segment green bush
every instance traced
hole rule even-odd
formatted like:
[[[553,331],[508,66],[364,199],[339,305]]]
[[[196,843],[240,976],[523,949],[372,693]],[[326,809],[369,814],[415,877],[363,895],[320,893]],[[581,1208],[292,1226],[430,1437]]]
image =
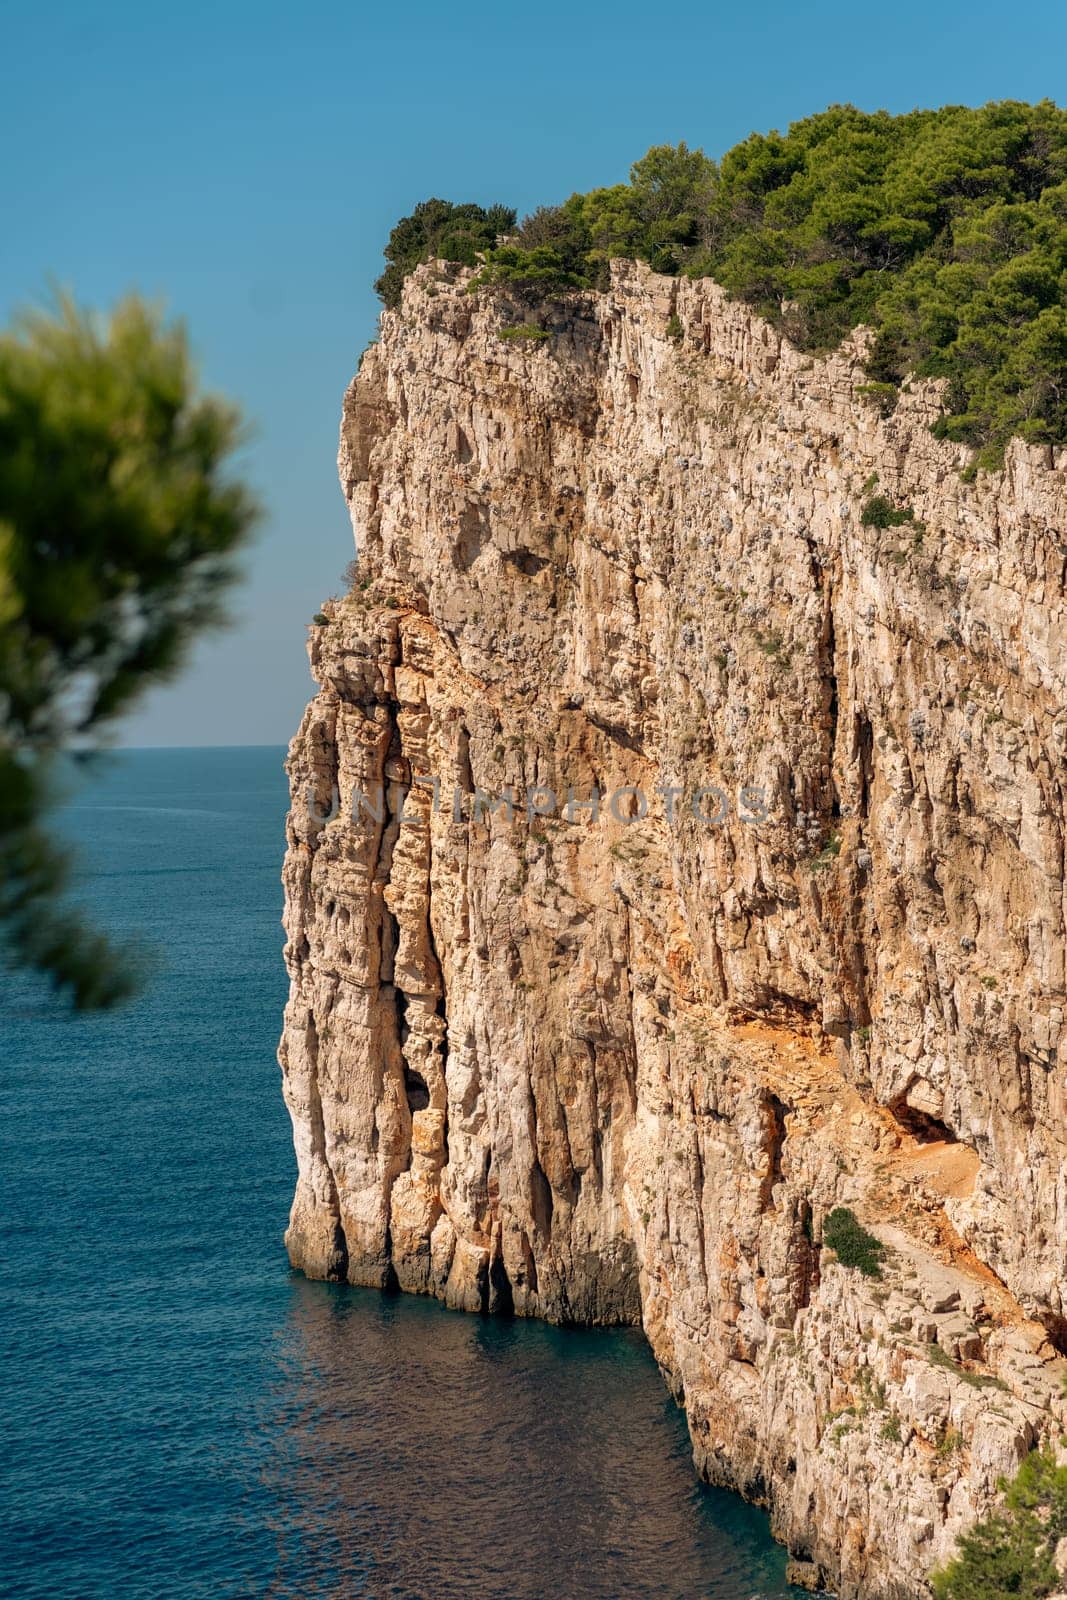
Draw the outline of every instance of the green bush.
[[[569,270],[559,252],[547,246],[525,249],[510,244],[486,252],[486,262],[467,286],[472,293],[487,285],[506,284],[547,293],[587,286],[587,280],[579,274]]]
[[[857,393],[872,402],[883,418],[888,418],[895,408],[899,394],[898,384],[887,382],[873,382],[858,387]]]
[[[814,873],[825,871],[840,854],[841,848],[841,842],[840,835],[830,835],[819,851],[811,860],[809,864],[810,871]]]
[[[515,224],[516,212],[499,204],[485,209],[474,203],[457,205],[437,198],[418,203],[411,215],[402,219],[394,226],[384,252],[387,266],[375,284],[376,291],[388,307],[399,305],[404,279],[423,260],[440,259],[474,266],[482,253],[496,245],[498,236],[508,232]]]
[[[544,341],[551,337],[550,331],[533,324],[524,323],[499,330],[497,337],[505,342],[514,341]]]
[[[903,525],[914,521],[914,513],[912,507],[898,508],[884,495],[874,495],[865,504],[862,514],[862,524],[880,529]]]
[[[843,1266],[858,1270],[865,1276],[876,1278],[881,1276],[881,1263],[886,1247],[874,1236],[862,1227],[855,1215],[849,1208],[839,1207],[832,1210],[826,1219],[823,1230],[823,1244],[833,1250]]]
[[[894,388],[909,374],[947,380],[946,408],[935,432],[977,448],[976,465],[994,465],[1013,433],[1038,442],[1067,443],[1067,113],[1046,100],[1034,106],[1006,100],[977,109],[957,106],[896,116],[840,105],[793,124],[786,133],[753,134],[716,162],[684,145],[655,147],[631,169],[629,182],[572,196],[560,206],[539,208],[514,230],[514,213],[503,207],[453,206],[439,200],[426,202],[394,228],[378,288],[387,304],[396,304],[405,271],[433,254],[482,266],[480,284],[510,283],[547,292],[603,285],[613,255],[647,260],[658,272],[714,277],[729,292],[753,305],[804,349],[828,351],[861,322],[875,331],[867,395],[884,409],[891,408]],[[495,245],[499,233],[513,234],[505,246]]]

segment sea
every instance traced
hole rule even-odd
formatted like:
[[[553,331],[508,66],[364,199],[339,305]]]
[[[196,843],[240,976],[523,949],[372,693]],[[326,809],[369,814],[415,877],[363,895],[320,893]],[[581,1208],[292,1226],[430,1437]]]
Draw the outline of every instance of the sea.
[[[78,1016],[33,976],[6,971],[0,1005],[0,1332],[5,1390],[0,1408],[0,1595],[21,1600],[291,1600],[746,1600],[786,1595],[785,1558],[760,1511],[695,1479],[685,1426],[638,1331],[575,1330],[450,1312],[430,1301],[308,1281],[289,1268],[282,1244],[295,1169],[275,1052],[286,988],[279,921],[286,793],[282,748],[123,751],[66,783],[58,822],[77,853],[76,897],[149,971],[144,991],[121,1011]]]

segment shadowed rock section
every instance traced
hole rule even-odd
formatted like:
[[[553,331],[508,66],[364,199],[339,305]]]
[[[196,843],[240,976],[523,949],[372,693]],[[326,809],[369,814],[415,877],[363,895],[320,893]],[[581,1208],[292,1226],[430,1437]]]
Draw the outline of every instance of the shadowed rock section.
[[[850,1595],[913,1595],[1035,1441],[1062,1428],[1065,1222],[1063,1021],[1067,458],[1014,443],[1003,473],[964,483],[965,452],[930,435],[937,393],[915,384],[887,419],[863,394],[862,340],[823,362],[802,354],[709,282],[675,281],[617,262],[610,291],[534,307],[466,293],[463,269],[419,268],[345,397],[340,465],[359,550],[361,580],[310,634],[318,691],[289,752],[293,800],[284,875],[291,994],[280,1052],[300,1171],[287,1241],[293,1263],[310,1274],[433,1294],[455,1307],[587,1322],[640,1322],[690,1424],[698,1470],[765,1503],[808,1578]],[[841,1265],[820,1243],[824,1216],[844,1204],[889,1248],[880,1280]],[[862,520],[876,492],[913,517],[884,529]],[[500,341],[499,329],[537,316],[552,338]],[[524,797],[538,786],[559,803],[530,816]],[[518,796],[514,816],[485,797]]]

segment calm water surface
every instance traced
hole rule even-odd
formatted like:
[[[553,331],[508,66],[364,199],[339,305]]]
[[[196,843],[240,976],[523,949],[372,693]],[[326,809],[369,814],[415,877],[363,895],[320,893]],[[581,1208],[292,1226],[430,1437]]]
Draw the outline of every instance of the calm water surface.
[[[61,1014],[30,980],[8,977],[0,1004],[3,1049],[0,1333],[6,1368],[0,1459],[0,1594],[42,1600],[190,1600],[194,1597],[395,1597],[399,1600],[683,1600],[784,1595],[784,1558],[758,1512],[694,1482],[684,1425],[638,1335],[562,1330],[455,1315],[431,1303],[306,1282],[289,1271],[281,1245],[294,1169],[273,1051],[284,997],[278,876],[286,799],[280,749],[132,752],[78,793],[67,816],[88,870],[85,895],[108,926],[138,933],[160,960],[153,986],[126,1012],[88,1020]]]

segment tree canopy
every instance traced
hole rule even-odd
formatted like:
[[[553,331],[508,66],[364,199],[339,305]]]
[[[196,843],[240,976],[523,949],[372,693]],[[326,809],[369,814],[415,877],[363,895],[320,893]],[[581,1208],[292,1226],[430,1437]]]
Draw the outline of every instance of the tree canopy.
[[[1002,1506],[961,1536],[956,1557],[931,1577],[935,1600],[1035,1600],[1040,1600],[1063,1588],[1055,1562],[1057,1545],[1067,1534],[1067,1467],[1057,1465],[1052,1449],[1034,1452],[1023,1462],[1014,1480],[1007,1486]]]
[[[418,203],[411,215],[401,219],[392,230],[384,252],[387,266],[375,284],[376,291],[388,306],[399,304],[404,277],[421,261],[432,258],[475,266],[480,253],[495,247],[499,237],[513,227],[516,221],[516,210],[497,205],[485,209],[474,203],[456,205],[437,198]]]
[[[647,260],[657,272],[713,277],[731,294],[753,305],[804,349],[826,352],[861,323],[877,335],[869,367],[877,382],[898,385],[910,375],[947,379],[946,409],[937,431],[978,448],[980,464],[995,465],[1012,434],[1037,442],[1067,443],[1067,113],[1048,101],[1033,105],[1007,101],[975,109],[957,106],[896,116],[841,105],[793,124],[786,133],[753,134],[716,162],[684,145],[655,147],[631,169],[629,183],[573,195],[560,206],[538,208],[501,242],[464,234],[464,246],[481,265],[473,287],[507,284],[547,293],[605,285],[607,263],[615,255]],[[428,229],[417,237],[413,217],[398,225],[390,242],[387,303],[395,303],[405,271],[436,252]]]
[[[63,300],[55,314],[31,314],[0,338],[0,936],[12,958],[42,969],[80,1005],[106,1005],[122,997],[132,985],[131,967],[60,898],[70,870],[66,854],[54,842],[45,819],[54,797],[56,756],[65,750],[91,751],[147,687],[174,674],[196,634],[223,619],[222,596],[237,574],[233,558],[253,525],[257,511],[246,489],[222,470],[242,434],[239,414],[225,402],[198,394],[183,328],[169,325],[136,298],[127,299],[103,322]]]

